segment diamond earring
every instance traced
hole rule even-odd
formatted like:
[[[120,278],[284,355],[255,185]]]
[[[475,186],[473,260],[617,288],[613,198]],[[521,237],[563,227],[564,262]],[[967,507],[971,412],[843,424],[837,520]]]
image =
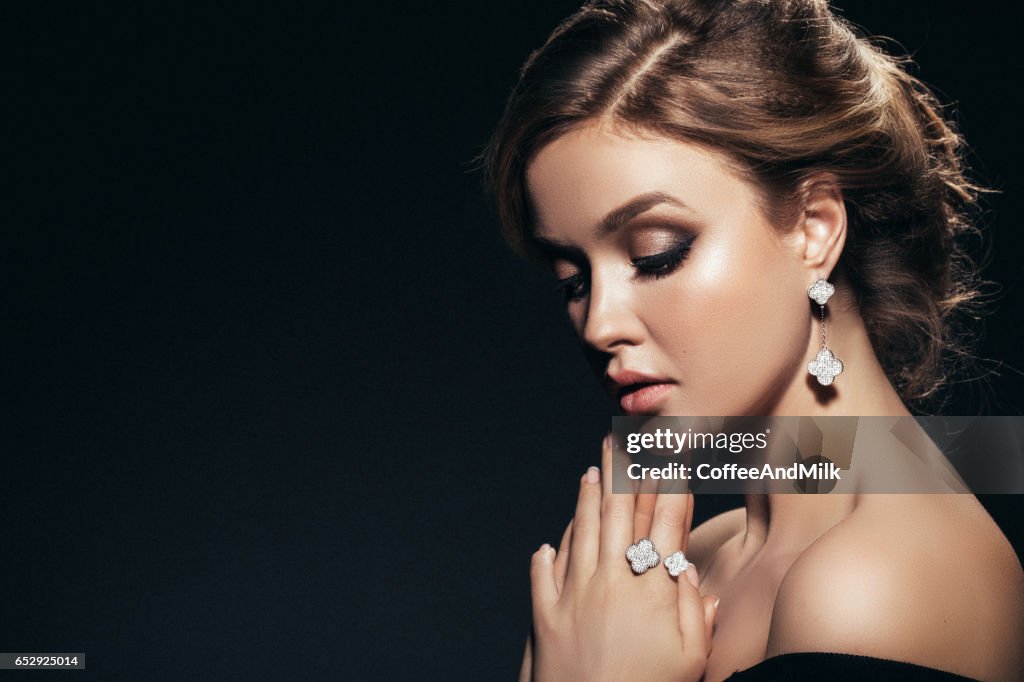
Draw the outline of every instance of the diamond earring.
[[[841,360],[835,357],[827,345],[825,330],[825,305],[827,301],[835,292],[834,286],[830,283],[823,279],[819,279],[808,288],[808,296],[820,306],[821,312],[821,331],[822,335],[821,348],[817,354],[816,358],[808,363],[808,372],[815,376],[820,384],[824,386],[832,384],[836,376],[843,372],[844,366]]]

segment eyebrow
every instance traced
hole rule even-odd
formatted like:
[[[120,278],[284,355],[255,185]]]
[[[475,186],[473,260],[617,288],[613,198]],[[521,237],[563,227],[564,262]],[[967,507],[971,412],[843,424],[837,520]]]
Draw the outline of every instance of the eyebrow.
[[[609,212],[599,223],[595,234],[597,238],[602,238],[614,232],[637,216],[661,204],[669,204],[689,211],[689,206],[672,196],[666,193],[658,191],[651,191],[636,196],[625,203]],[[535,233],[532,238],[542,246],[550,250],[561,251],[578,251],[576,249]]]

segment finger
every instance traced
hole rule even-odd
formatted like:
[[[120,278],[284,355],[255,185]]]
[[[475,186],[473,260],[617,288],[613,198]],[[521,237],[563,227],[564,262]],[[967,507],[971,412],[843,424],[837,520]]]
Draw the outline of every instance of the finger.
[[[602,443],[602,473],[604,477],[602,483],[602,493],[606,495],[614,493],[619,494],[630,492],[635,497],[637,493],[653,493],[657,491],[657,482],[649,478],[644,478],[636,480],[630,477],[629,468],[632,463],[631,458],[621,453],[616,455],[614,446],[613,433],[609,431],[606,435],[608,451],[606,456],[604,440]],[[606,472],[613,472],[612,476],[608,476]]]
[[[530,572],[531,582],[531,595],[535,620],[546,615],[548,611],[558,599],[558,593],[555,586],[554,573],[554,549],[545,543],[532,555]]]
[[[636,496],[634,519],[633,538],[649,537],[652,526],[654,511],[657,495],[653,493],[648,493],[642,492]],[[642,482],[641,486],[642,490],[644,486]]]
[[[519,682],[531,682],[532,676],[532,635],[527,638],[523,659],[521,663],[520,673],[518,678]]]
[[[560,595],[563,590],[566,578],[568,567],[568,559],[570,555],[570,545],[573,523],[571,519],[563,534],[555,560],[554,565],[554,574],[557,592],[558,591]]]
[[[695,589],[699,589],[699,574],[695,564],[689,563],[687,570],[684,572],[687,579],[693,587]]]
[[[650,534],[658,489],[658,481],[651,478],[644,478],[639,481],[635,503],[633,538],[648,537]]]
[[[609,478],[603,488],[604,494],[611,494],[614,490],[618,492],[631,492],[634,496],[639,492],[654,492],[655,488],[650,485],[651,481],[647,479],[634,480],[629,475],[629,466],[633,463],[630,457],[622,455],[615,455],[614,441],[610,441],[609,446],[610,464],[606,470],[612,472],[614,478]],[[602,466],[604,471],[607,464],[603,459]],[[609,432],[606,437],[612,438],[613,434]],[[617,481],[618,485],[612,486]]]
[[[663,558],[682,548],[685,527],[688,519],[688,495],[667,492],[657,495],[650,532],[649,536]]]
[[[683,535],[681,545],[681,549],[685,552],[688,546],[688,541],[692,528],[694,513],[695,499],[693,493],[688,493],[684,495],[687,499],[687,510],[686,519],[684,523]]]
[[[634,495],[630,493],[612,493],[611,474],[605,477],[601,507],[600,560],[611,566],[629,567],[625,557],[626,548],[635,541],[632,535],[634,523]],[[611,434],[607,435],[602,445],[602,470],[610,473],[614,466]]]
[[[571,536],[567,572],[565,585],[585,584],[594,573],[596,569],[602,527],[601,510],[601,476],[598,467],[590,467],[581,480]]]
[[[695,586],[696,570],[691,566],[686,572],[688,580],[677,580],[678,590],[679,626],[682,634],[684,647],[688,649],[693,648],[697,651],[707,651],[709,646],[708,631],[705,621],[705,606]]]
[[[709,656],[711,652],[714,629],[719,603],[719,598],[714,595],[706,595],[701,598],[703,603],[704,613],[705,635],[706,651]]]

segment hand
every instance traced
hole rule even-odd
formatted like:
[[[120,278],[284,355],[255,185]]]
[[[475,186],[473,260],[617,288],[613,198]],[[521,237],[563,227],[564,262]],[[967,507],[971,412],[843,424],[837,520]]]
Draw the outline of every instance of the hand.
[[[550,680],[698,680],[703,674],[710,648],[716,598],[698,596],[696,570],[692,567],[675,581],[660,564],[642,575],[634,575],[624,554],[628,546],[641,537],[650,537],[663,558],[686,545],[692,518],[692,495],[611,494],[612,459],[610,437],[603,443],[602,474],[594,467],[582,478],[575,517],[565,532],[558,552],[545,545],[532,556],[531,583],[535,642],[527,648],[526,659],[532,659],[533,679],[539,682]]]

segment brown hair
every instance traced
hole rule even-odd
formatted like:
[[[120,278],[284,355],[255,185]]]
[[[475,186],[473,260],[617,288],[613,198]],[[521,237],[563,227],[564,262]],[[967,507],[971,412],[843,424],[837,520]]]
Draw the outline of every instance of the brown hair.
[[[826,0],[593,0],[563,22],[526,62],[495,132],[482,156],[507,241],[519,253],[530,257],[531,218],[524,169],[539,148],[586,120],[605,117],[616,123],[708,147],[727,155],[761,191],[765,213],[777,221],[794,210],[808,181],[827,173],[842,189],[848,216],[848,238],[838,266],[852,287],[871,340],[887,374],[905,401],[915,406],[934,396],[953,366],[971,358],[953,313],[966,311],[978,296],[975,268],[958,238],[974,230],[972,216],[980,188],[967,178],[962,160],[963,143],[927,86],[905,70],[910,60],[891,57],[830,11]]]

